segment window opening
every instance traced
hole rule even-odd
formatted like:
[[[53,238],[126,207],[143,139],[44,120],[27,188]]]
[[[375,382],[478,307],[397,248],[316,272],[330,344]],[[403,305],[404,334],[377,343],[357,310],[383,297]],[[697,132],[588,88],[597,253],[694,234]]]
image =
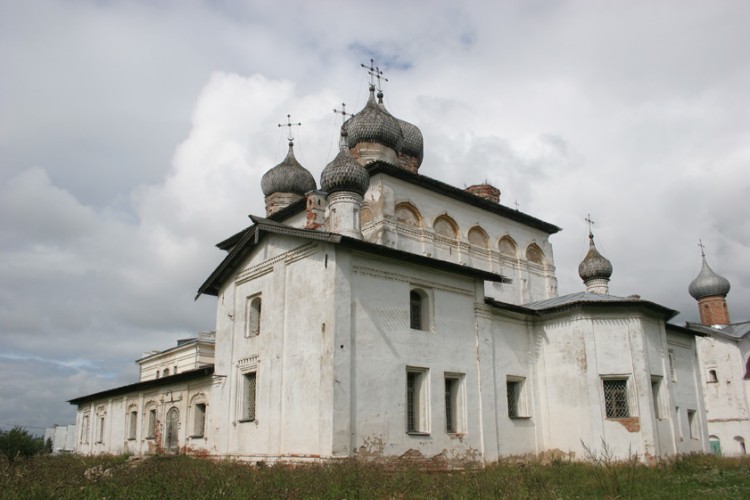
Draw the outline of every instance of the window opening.
[[[446,424],[446,433],[457,433],[461,430],[459,422],[460,414],[460,386],[461,378],[456,375],[445,375],[445,402]]]
[[[194,414],[193,437],[203,437],[204,433],[205,425],[206,403],[197,403],[194,410]]]
[[[508,418],[519,418],[526,417],[526,413],[524,393],[524,383],[525,379],[520,377],[508,377],[506,384],[506,392],[508,412]]]
[[[717,373],[715,369],[712,369],[708,371],[707,380],[708,383],[716,383],[718,382]]]
[[[421,319],[422,311],[422,298],[420,294],[413,290],[410,293],[410,327],[413,329],[422,330],[422,323]]]
[[[147,430],[147,438],[151,439],[155,438],[156,424],[156,409],[150,409],[148,413]]]
[[[627,391],[627,379],[605,379],[603,382],[606,418],[627,418],[630,416]]]
[[[690,435],[690,438],[697,439],[699,435],[698,428],[698,420],[696,417],[696,411],[688,409],[687,412],[688,423]]]
[[[655,418],[660,420],[663,416],[662,414],[660,393],[661,387],[661,378],[652,378],[651,385],[652,394],[654,410]]]
[[[128,439],[132,440],[136,439],[137,435],[137,411],[130,411],[129,424],[129,430]]]
[[[262,301],[260,296],[256,296],[252,298],[251,297],[248,309],[247,330],[247,336],[256,336],[260,334]]]
[[[674,382],[678,381],[677,380],[676,369],[676,360],[674,350],[670,349],[668,351],[669,364],[671,380]]]
[[[407,382],[406,386],[407,398],[407,413],[406,415],[407,433],[428,433],[427,416],[427,401],[429,400],[427,396],[427,371],[420,369],[407,369]]]
[[[251,372],[244,375],[244,400],[242,420],[245,421],[255,421],[256,417],[256,399],[257,377],[257,372]]]

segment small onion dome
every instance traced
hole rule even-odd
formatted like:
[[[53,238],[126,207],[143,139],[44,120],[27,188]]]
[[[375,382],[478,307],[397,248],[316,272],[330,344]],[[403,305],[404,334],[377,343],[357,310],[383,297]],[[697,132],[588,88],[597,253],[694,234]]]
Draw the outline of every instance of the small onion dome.
[[[266,197],[276,192],[292,193],[303,195],[308,192],[316,189],[316,183],[313,175],[297,161],[294,155],[292,142],[290,142],[287,156],[283,161],[265,173],[262,178],[261,183],[262,192]]]
[[[596,248],[593,234],[589,232],[589,251],[579,266],[579,275],[584,282],[595,279],[604,279],[608,280],[612,274],[613,270],[611,262],[600,254]]]
[[[396,151],[400,150],[404,140],[402,130],[398,120],[391,115],[384,107],[375,100],[374,87],[370,87],[370,96],[364,108],[354,116],[345,122],[343,127],[347,134],[347,143],[350,148],[354,148],[359,142],[376,142],[384,145]]]
[[[728,280],[714,272],[709,266],[704,256],[702,262],[702,268],[699,274],[690,284],[688,290],[691,296],[697,300],[704,297],[713,296],[726,296],[730,289],[730,284]]]
[[[354,192],[363,196],[369,186],[370,178],[366,169],[358,163],[346,145],[342,145],[340,152],[337,155],[323,170],[321,174],[321,189],[329,194],[342,191]]]
[[[400,152],[407,155],[418,159],[417,167],[422,164],[424,150],[423,141],[423,137],[419,128],[412,124],[403,120],[397,119],[397,120],[400,125],[404,139],[402,145]]]

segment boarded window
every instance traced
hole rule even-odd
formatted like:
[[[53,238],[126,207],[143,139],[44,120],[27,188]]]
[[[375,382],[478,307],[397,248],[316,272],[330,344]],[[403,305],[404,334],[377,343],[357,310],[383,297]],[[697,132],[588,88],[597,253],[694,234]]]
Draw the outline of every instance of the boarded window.
[[[131,411],[129,415],[129,426],[128,439],[132,440],[136,439],[137,435],[137,411]]]
[[[627,389],[627,379],[605,379],[603,382],[605,405],[606,415],[607,418],[626,418],[630,417]]]
[[[151,439],[155,438],[156,426],[156,409],[151,408],[148,412],[147,429],[147,438]]]
[[[193,422],[193,437],[202,437],[204,434],[205,425],[206,405],[205,403],[195,403]]]

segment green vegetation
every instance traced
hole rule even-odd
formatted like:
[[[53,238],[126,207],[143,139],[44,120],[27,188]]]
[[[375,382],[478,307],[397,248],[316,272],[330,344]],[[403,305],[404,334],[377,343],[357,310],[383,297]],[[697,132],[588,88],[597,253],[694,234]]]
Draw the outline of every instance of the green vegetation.
[[[15,427],[8,431],[0,431],[0,454],[5,460],[12,461],[29,457],[41,453],[44,449],[44,445],[43,438],[33,436],[21,427]]]
[[[39,455],[17,460],[0,459],[0,498],[182,499],[225,498],[328,498],[332,499],[381,498],[661,498],[750,498],[750,460],[721,458],[705,455],[683,456],[651,466],[645,466],[635,461],[617,462],[590,460],[584,463],[560,461],[547,465],[526,461],[505,461],[482,468],[459,471],[437,471],[411,463],[396,461],[376,463],[347,460],[322,464],[298,466],[282,465],[256,467],[225,460],[216,461],[185,456],[157,456],[144,460],[128,461],[126,457],[105,456],[97,457]]]

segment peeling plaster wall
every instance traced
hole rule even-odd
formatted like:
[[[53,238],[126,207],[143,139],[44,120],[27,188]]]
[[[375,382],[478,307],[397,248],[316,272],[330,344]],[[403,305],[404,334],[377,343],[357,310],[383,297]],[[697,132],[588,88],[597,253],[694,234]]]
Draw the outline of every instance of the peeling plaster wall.
[[[722,455],[735,456],[744,454],[738,438],[745,442],[750,441],[750,380],[744,379],[748,347],[750,347],[750,339],[735,340],[718,334],[698,339],[701,380],[705,402],[708,434],[719,439]],[[709,370],[716,371],[716,382],[709,381]]]
[[[698,372],[697,349],[694,337],[680,334],[668,333],[667,338],[668,347],[674,354],[673,368],[670,372],[673,408],[671,414],[676,422],[676,447],[678,453],[700,452],[708,451],[706,417],[703,404],[700,383],[700,376]],[[688,418],[688,409],[695,412],[692,433]],[[675,409],[679,407],[679,412]]]

